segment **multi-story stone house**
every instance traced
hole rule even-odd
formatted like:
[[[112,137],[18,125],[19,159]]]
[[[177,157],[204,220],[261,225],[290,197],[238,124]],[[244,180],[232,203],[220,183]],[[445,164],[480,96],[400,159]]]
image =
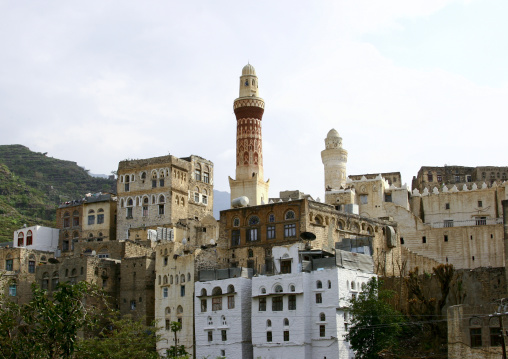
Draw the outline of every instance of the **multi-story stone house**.
[[[136,239],[132,234],[135,229],[154,229],[158,227],[169,227],[182,219],[194,218],[201,219],[208,215],[213,213],[213,163],[198,156],[193,156],[182,158],[169,155],[155,158],[136,160],[128,160],[119,162],[117,187],[118,199],[117,236],[118,240],[131,239]]]

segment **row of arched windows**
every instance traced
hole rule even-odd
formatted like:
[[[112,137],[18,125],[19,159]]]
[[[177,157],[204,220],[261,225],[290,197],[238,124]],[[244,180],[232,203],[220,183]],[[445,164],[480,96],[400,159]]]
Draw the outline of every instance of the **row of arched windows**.
[[[71,227],[71,216],[69,212],[67,210],[63,215],[63,226],[64,228],[68,228]],[[72,226],[79,226],[80,222],[80,215],[79,211],[75,210],[72,215]]]
[[[187,272],[187,278],[185,274],[175,275],[176,276],[170,275],[158,276],[158,283],[159,285],[176,284],[182,284],[186,282],[187,279],[187,281],[191,281],[191,274]]]
[[[25,235],[23,232],[19,232],[18,237],[17,246],[20,247],[24,246],[25,244]],[[26,246],[32,245],[33,243],[33,234],[31,230],[29,230],[26,235]]]
[[[162,194],[158,195],[153,195],[151,196],[151,200],[150,202],[150,197],[148,195],[140,196],[132,198],[133,197],[127,197],[126,199],[122,198],[120,202],[120,207],[122,208],[127,207],[131,207],[143,205],[143,206],[151,204],[162,204],[166,203],[166,195]]]
[[[277,283],[272,287],[272,293],[283,293],[284,291],[282,285],[281,285]],[[288,287],[288,292],[295,292],[295,286],[294,284],[290,284]],[[266,288],[263,285],[261,288],[260,286],[259,293],[262,294],[266,294],[267,292]]]
[[[222,288],[217,286],[212,289],[211,296],[216,296],[223,295],[223,293]],[[235,288],[234,285],[230,284],[227,288],[227,292],[224,294],[231,294],[235,292]],[[203,296],[208,296],[207,291],[205,288],[202,288],[200,293],[202,297]]]
[[[258,216],[257,215],[253,215],[249,217],[248,216],[247,223],[249,226],[254,226],[259,224],[260,220]],[[290,210],[289,210],[284,213],[284,220],[292,220],[296,218],[295,213],[294,211]],[[268,223],[272,223],[276,221],[275,214],[272,213],[268,214],[267,219]],[[233,227],[239,227],[241,224],[240,218],[236,217],[234,218],[233,219]]]

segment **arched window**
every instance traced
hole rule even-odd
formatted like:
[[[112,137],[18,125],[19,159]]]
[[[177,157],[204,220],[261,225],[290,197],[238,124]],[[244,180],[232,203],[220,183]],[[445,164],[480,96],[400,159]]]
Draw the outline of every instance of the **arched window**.
[[[322,223],[322,218],[320,216],[316,216],[314,220],[315,222],[315,224],[321,225]]]
[[[160,195],[159,198],[159,203],[165,203],[165,199],[164,195]]]
[[[213,320],[211,316],[208,316],[207,321],[208,321],[208,325],[211,326],[213,325]]]
[[[33,238],[32,231],[30,230],[27,232],[26,243],[27,246],[32,245],[33,241]]]
[[[133,202],[132,198],[129,198],[127,202],[127,206],[132,207],[133,206]]]
[[[322,283],[319,279],[316,283],[316,287],[319,289],[323,288],[322,287]]]
[[[270,213],[268,217],[268,222],[272,223],[275,222],[275,215],[272,213]]]
[[[197,181],[201,181],[201,165],[198,163],[196,163],[195,168],[195,180]]]
[[[284,318],[283,323],[284,327],[288,327],[289,326],[289,322],[288,318]]]
[[[177,315],[179,315],[183,313],[183,308],[180,304],[177,308]]]
[[[253,251],[254,250],[250,249],[248,251],[248,257],[251,258],[253,257]]]
[[[288,211],[287,211],[285,215],[285,219],[288,220],[295,219],[295,215],[294,211],[290,210]]]
[[[87,212],[90,214],[92,214],[96,212],[92,209],[91,209]]]
[[[173,275],[170,275],[169,279],[170,277],[170,284],[173,284]]]
[[[272,324],[271,320],[268,319],[266,323],[267,328],[268,327],[271,327],[272,325]]]
[[[356,286],[354,281],[352,281],[351,284],[351,290],[356,290]]]
[[[221,318],[222,324],[223,326],[227,325],[227,323],[226,319],[224,315],[223,314]]]
[[[205,288],[202,288],[201,291],[201,296],[207,296],[207,292]]]
[[[189,272],[187,275],[187,281],[190,282],[191,280],[191,275]]]
[[[52,282],[51,286],[52,290],[55,290],[59,282],[59,273],[56,271],[55,271],[52,276]]]
[[[42,276],[42,280],[41,287],[43,290],[47,290],[49,286],[49,274],[48,272],[44,272]]]
[[[179,282],[179,276],[177,275],[175,275],[175,284],[178,284]]]
[[[290,292],[295,292],[295,286],[294,285],[290,285]]]
[[[235,291],[234,285],[230,284],[232,285],[228,285],[227,289],[227,293],[234,293]]]
[[[236,217],[233,220],[233,226],[235,227],[239,227],[240,225],[240,219]]]
[[[180,278],[180,282],[181,284],[185,283],[185,275],[183,274],[181,274]]]
[[[276,285],[274,289],[274,292],[277,293],[282,293],[283,291],[283,289],[281,285]]]
[[[168,277],[165,275],[164,274],[163,280],[163,284],[167,284],[168,282]]]
[[[260,217],[255,216],[251,216],[249,219],[248,224],[249,222],[249,226],[255,226],[259,224],[260,223],[259,218]]]
[[[205,183],[209,183],[210,181],[210,171],[208,166],[206,166],[204,167],[203,178],[203,182]]]
[[[24,235],[21,231],[18,235],[18,247],[20,247],[24,245]]]
[[[266,294],[266,288],[262,287],[260,289],[260,293],[262,294]]]
[[[213,288],[212,292],[212,296],[215,296],[222,295],[222,291],[221,287],[217,287]]]
[[[320,313],[319,321],[320,320],[321,321],[325,321],[326,319],[326,317],[324,313]]]
[[[79,217],[79,213],[77,210],[73,212],[73,226],[79,226],[80,222],[79,219],[80,215]]]
[[[328,288],[331,289],[331,282],[332,281],[328,280]]]
[[[69,212],[65,212],[63,218],[63,227],[66,228],[70,227],[70,216]]]
[[[165,310],[165,314],[167,315],[171,314],[171,310],[170,307],[166,307]]]

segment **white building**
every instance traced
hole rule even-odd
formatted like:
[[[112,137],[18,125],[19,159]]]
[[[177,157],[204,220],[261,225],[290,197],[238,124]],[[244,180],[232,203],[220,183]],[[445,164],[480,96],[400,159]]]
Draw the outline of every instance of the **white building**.
[[[13,239],[13,247],[18,248],[25,248],[43,251],[56,252],[58,245],[59,230],[54,228],[45,227],[36,225],[36,226],[22,228],[14,232]]]
[[[290,247],[274,247],[272,251],[276,273],[280,273],[282,269],[289,273],[255,277],[252,280],[252,339],[254,358],[282,358],[340,358],[349,359],[355,357],[344,337],[347,331],[348,319],[347,304],[349,299],[358,292],[373,275],[373,262],[370,256],[337,250],[337,256],[321,251],[301,250],[304,244],[296,244]]]
[[[199,271],[199,281],[195,283],[195,324],[196,358],[214,358],[219,357],[252,359],[251,326],[251,285],[252,269],[240,268],[231,268],[229,269]]]

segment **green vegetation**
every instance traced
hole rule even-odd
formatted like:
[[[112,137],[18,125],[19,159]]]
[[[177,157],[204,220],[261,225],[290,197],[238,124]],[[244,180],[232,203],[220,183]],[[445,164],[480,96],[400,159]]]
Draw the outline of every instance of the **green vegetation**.
[[[48,157],[44,154],[30,151],[27,147],[20,145],[1,145],[0,150],[0,242],[12,240],[13,231],[18,229],[25,224],[29,226],[36,225],[55,226],[56,207],[62,202],[83,197],[86,193],[105,192],[116,192],[116,181],[102,178],[96,178],[89,175],[87,170],[80,167],[74,162],[61,160]]]

